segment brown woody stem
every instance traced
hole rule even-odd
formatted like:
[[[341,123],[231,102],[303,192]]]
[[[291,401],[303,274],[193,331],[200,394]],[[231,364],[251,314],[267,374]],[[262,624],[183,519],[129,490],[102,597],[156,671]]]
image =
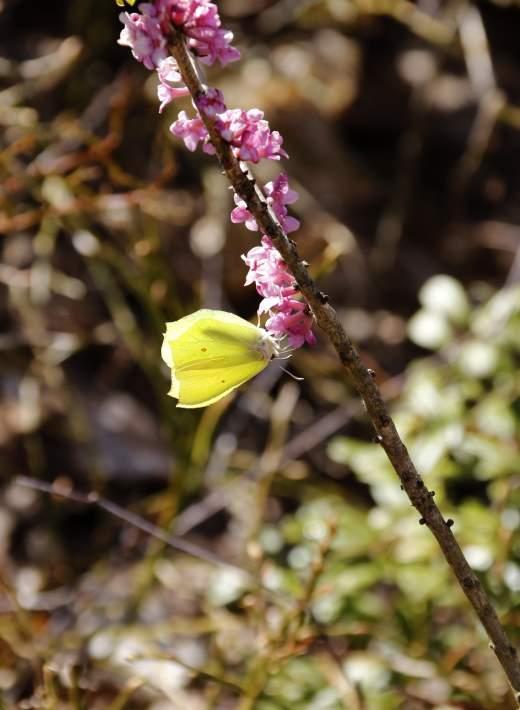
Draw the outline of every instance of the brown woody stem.
[[[516,649],[511,643],[501,625],[496,612],[483,586],[469,565],[451,529],[453,521],[444,519],[410,457],[384,402],[380,391],[368,369],[362,362],[333,309],[310,275],[306,265],[299,256],[294,242],[289,239],[266,204],[265,199],[255,182],[241,166],[230,146],[222,137],[216,127],[214,119],[201,111],[200,115],[206,127],[220,163],[235,192],[246,204],[256,221],[260,232],[269,236],[292,272],[303,296],[311,308],[317,323],[330,340],[363,401],[378,438],[401,482],[403,488],[413,505],[419,512],[422,524],[426,524],[435,537],[462,590],[473,607],[488,635],[497,658],[506,674],[518,700],[520,696],[520,665]],[[186,47],[181,33],[173,29],[170,49],[177,63],[183,80],[195,101],[205,94],[207,87],[203,84],[191,54]]]

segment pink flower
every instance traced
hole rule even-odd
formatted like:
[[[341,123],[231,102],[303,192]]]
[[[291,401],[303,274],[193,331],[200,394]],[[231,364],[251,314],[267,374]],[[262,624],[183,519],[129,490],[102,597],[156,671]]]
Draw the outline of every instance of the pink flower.
[[[270,132],[268,121],[263,120],[263,113],[257,109],[252,109],[246,112],[241,109],[227,109],[224,103],[222,93],[216,89],[210,89],[196,99],[197,108],[206,115],[215,119],[215,125],[224,140],[230,143],[235,156],[242,160],[248,160],[255,163],[264,158],[278,159],[288,156],[281,147],[282,139],[277,131]],[[294,218],[286,217],[287,211],[283,206],[283,199],[287,203],[294,201],[296,194],[283,182],[287,180],[284,176],[279,183],[273,184],[273,201],[280,209],[280,214],[291,232],[300,224]],[[184,111],[170,129],[174,134],[184,139],[189,133],[191,145],[198,145],[192,139],[195,131],[201,141],[203,136],[202,122],[200,118],[188,120]],[[211,155],[215,152],[206,133],[204,135],[203,150]],[[168,101],[168,96],[164,95],[163,107]],[[186,145],[192,150],[196,149],[189,146],[185,139]]]
[[[159,83],[157,89],[158,97],[160,102],[159,113],[162,113],[163,109],[176,98],[188,95],[190,91],[186,88],[181,88],[171,87],[169,84]]]
[[[295,349],[300,347],[306,342],[310,345],[316,344],[316,337],[312,331],[313,319],[311,314],[307,312],[307,306],[303,303],[299,301],[295,301],[300,307],[296,309],[283,309],[270,317],[265,324],[265,329],[271,334],[278,337],[286,337],[288,343],[291,348]]]
[[[178,118],[170,127],[170,131],[175,135],[183,140],[186,146],[191,152],[195,151],[200,141],[202,141],[204,153],[214,154],[214,149],[209,140],[209,136],[202,120],[199,116],[190,120],[185,111],[180,111]]]
[[[119,16],[124,25],[118,43],[131,48],[133,56],[151,70],[155,69],[167,55],[167,41],[161,29],[161,18],[157,9],[153,4],[145,3],[140,6],[140,13],[131,13],[123,12]]]
[[[296,292],[294,288],[294,279],[282,257],[274,247],[269,237],[263,235],[260,246],[254,247],[242,258],[249,268],[245,284],[245,286],[255,282],[258,293],[265,297],[280,297],[284,295],[284,289],[292,289],[291,294]]]
[[[240,58],[240,51],[230,46],[234,36],[231,31],[222,29],[221,22],[216,5],[208,0],[169,0],[169,17],[172,23],[181,29],[188,39],[188,46],[205,64],[212,65],[217,59],[223,65]]]
[[[173,57],[168,57],[161,61],[157,68],[157,72],[160,82],[158,86],[158,96],[160,103],[159,113],[162,112],[166,105],[176,98],[189,95],[189,91],[186,86],[176,87],[172,87],[169,82],[183,82],[176,62]]]
[[[169,56],[161,61],[157,68],[157,72],[160,82],[167,84],[170,82],[181,82],[182,78],[175,59],[171,56]]]
[[[217,115],[226,111],[226,107],[223,95],[221,91],[215,88],[209,88],[205,93],[195,99],[196,106],[199,111],[210,117],[214,117]]]
[[[203,121],[199,114],[194,119],[189,119],[185,111],[181,111],[178,115],[177,119],[170,127],[170,131],[175,135],[183,139],[186,146],[190,151],[194,151],[197,147],[199,142],[202,142],[203,151],[209,154],[215,154],[214,146],[209,142],[209,135]],[[222,93],[216,89],[207,89],[209,90],[195,100],[198,110],[208,115],[213,116],[222,109],[225,110],[225,106]]]
[[[186,37],[189,48],[205,63],[210,65],[219,60],[223,65],[240,58],[240,52],[231,46],[233,32],[222,28],[217,6],[209,0],[156,0],[155,3],[145,3],[139,6],[139,12],[121,13],[120,18],[125,26],[120,35],[119,44],[130,47],[135,58],[151,70],[157,68],[162,60],[168,56],[167,49],[171,23],[180,29]]]
[[[282,157],[289,157],[282,147],[283,140],[278,131],[270,131],[268,122],[263,119],[263,112],[258,109],[251,109],[246,112],[240,109],[231,109],[218,115],[216,124],[223,138],[233,146],[236,157],[242,160],[257,163],[264,158],[278,160]]]
[[[267,236],[263,236],[260,246],[254,247],[243,258],[249,269],[246,279],[245,286],[255,282],[257,292],[263,297],[258,310],[260,314],[268,312],[269,316],[265,326],[266,330],[279,339],[286,338],[290,348],[298,348],[306,342],[313,345],[316,341],[312,331],[313,319],[305,303],[297,299],[298,292],[293,277],[281,256]]]
[[[252,231],[258,231],[258,226],[256,221],[247,207],[246,203],[235,193],[234,195],[234,199],[236,206],[232,211],[230,216],[231,222],[236,224],[241,223],[245,223],[246,228]]]
[[[281,173],[274,181],[267,183],[264,187],[264,193],[267,197],[266,202],[272,209],[282,227],[287,234],[297,230],[300,224],[298,220],[288,215],[285,205],[294,203],[298,198],[298,193],[289,188],[287,174]],[[231,222],[236,223],[245,222],[245,227],[254,232],[258,229],[256,221],[247,208],[246,203],[235,193],[234,200],[237,206],[231,213]]]

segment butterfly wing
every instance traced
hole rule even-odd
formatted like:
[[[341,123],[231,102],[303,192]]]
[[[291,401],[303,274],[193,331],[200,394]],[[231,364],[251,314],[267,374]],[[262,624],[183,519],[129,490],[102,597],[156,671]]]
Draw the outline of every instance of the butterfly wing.
[[[202,310],[173,323],[168,323],[162,350],[163,359],[170,365],[172,372],[172,386],[169,394],[179,400],[177,406],[187,408],[206,406],[218,400],[263,370],[269,362],[269,353],[260,347],[265,336],[263,331],[237,316],[221,311]]]
[[[183,408],[194,408],[207,406],[219,400],[253,377],[265,368],[267,362],[257,362],[222,368],[212,368],[206,371],[188,371],[181,374],[179,381],[179,393],[177,406]]]

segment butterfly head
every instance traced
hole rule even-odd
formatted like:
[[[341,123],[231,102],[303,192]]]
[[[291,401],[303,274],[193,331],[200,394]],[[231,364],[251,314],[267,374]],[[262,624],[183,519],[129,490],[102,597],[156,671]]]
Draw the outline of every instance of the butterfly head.
[[[263,358],[267,360],[276,359],[285,359],[291,356],[293,349],[288,345],[286,337],[281,337],[273,336],[263,328],[259,328],[262,334],[257,346],[258,351],[261,352]]]

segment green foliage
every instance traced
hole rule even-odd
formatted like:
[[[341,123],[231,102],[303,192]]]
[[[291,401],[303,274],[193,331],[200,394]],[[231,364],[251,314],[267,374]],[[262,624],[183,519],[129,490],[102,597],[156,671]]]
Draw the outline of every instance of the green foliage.
[[[487,647],[483,639],[477,641],[470,613],[429,531],[418,524],[417,514],[406,499],[380,445],[344,436],[333,439],[327,449],[332,460],[341,464],[369,491],[371,500],[364,509],[349,501],[348,487],[342,495],[326,495],[318,489],[307,489],[306,498],[294,514],[286,516],[277,528],[265,527],[260,537],[266,555],[271,556],[276,574],[269,572],[269,587],[279,592],[295,590],[294,579],[304,580],[317,543],[326,533],[326,520],[335,520],[335,530],[310,608],[311,620],[329,640],[339,639],[351,649],[342,656],[344,677],[355,683],[368,708],[402,708],[394,688],[403,682],[413,693],[444,701],[451,697],[470,702],[473,692],[457,675],[459,663],[447,660],[453,655],[468,662],[467,673]],[[511,610],[505,622],[513,639],[517,628],[512,611],[520,602],[520,493],[518,485],[520,421],[518,415],[520,384],[516,371],[519,357],[520,289],[503,290],[473,310],[463,287],[450,279],[451,298],[444,304],[437,301],[436,288],[446,288],[447,277],[438,277],[425,285],[422,295],[423,308],[435,312],[451,326],[451,336],[433,356],[414,361],[405,373],[403,391],[392,407],[400,431],[429,488],[434,490],[442,511],[455,519],[455,531],[473,568],[478,571],[500,610]],[[337,707],[338,700],[320,673],[320,655],[282,666],[270,681],[258,706],[266,710],[277,707]],[[479,694],[489,693],[486,707],[493,707],[493,689],[480,687]],[[273,704],[269,696],[274,693],[278,700]],[[459,685],[458,693],[449,690]]]

